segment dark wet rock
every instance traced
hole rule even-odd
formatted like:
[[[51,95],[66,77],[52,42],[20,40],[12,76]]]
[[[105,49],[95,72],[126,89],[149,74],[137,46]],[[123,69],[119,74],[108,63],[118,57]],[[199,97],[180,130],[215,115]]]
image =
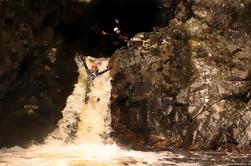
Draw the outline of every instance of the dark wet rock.
[[[129,43],[130,47],[124,50],[118,50],[112,57],[110,65],[113,66],[112,94],[111,101],[113,135],[120,143],[137,149],[146,148],[164,148],[172,146],[193,149],[218,149],[230,146],[245,148],[250,147],[251,135],[251,109],[250,105],[251,81],[250,77],[251,67],[251,50],[250,15],[247,11],[251,10],[250,1],[210,1],[203,0],[190,2],[190,13],[184,12],[179,13],[179,17],[172,19],[168,27],[158,29],[154,32],[137,34]]]
[[[0,146],[25,145],[30,142],[37,141],[41,142],[48,133],[55,128],[58,121],[61,117],[61,111],[65,105],[67,97],[71,92],[77,77],[77,67],[74,61],[74,55],[76,52],[95,57],[111,56],[111,55],[117,47],[113,45],[114,35],[109,35],[105,36],[101,33],[103,30],[109,33],[113,33],[114,24],[115,18],[119,19],[121,28],[130,37],[141,31],[152,31],[154,27],[167,25],[169,20],[174,17],[173,1],[165,1],[166,6],[158,0],[94,0],[90,1],[80,0],[57,0],[53,1],[47,0],[33,0],[14,1],[0,0],[0,105]]]
[[[0,0],[0,134],[0,146],[23,145],[32,140],[42,140],[55,126],[61,115],[61,111],[76,79],[76,66],[73,58],[76,51],[90,54],[96,57],[103,56],[110,56],[116,48],[112,47],[107,41],[100,38],[96,33],[105,30],[110,30],[114,28],[114,17],[121,16],[122,25],[128,32],[129,38],[141,31],[155,31],[144,33],[139,33],[129,41],[129,48],[125,50],[117,50],[112,57],[110,64],[113,68],[112,92],[111,103],[113,136],[117,138],[118,142],[136,149],[160,149],[170,147],[184,147],[190,149],[219,149],[227,146],[244,147],[250,146],[251,96],[251,62],[250,58],[251,50],[250,36],[251,30],[251,0],[179,0],[141,1],[137,1],[137,7],[133,6],[134,1],[93,0],[88,8],[85,2],[79,3],[74,0],[50,1],[8,1]],[[162,29],[157,26],[167,26]],[[152,5],[158,2],[158,6]],[[125,18],[127,14],[131,16]]]
[[[61,117],[61,111],[64,107],[66,99],[72,90],[75,81],[77,76],[76,70],[77,70],[73,57],[73,53],[69,51],[63,51],[61,48],[60,40],[55,40],[53,33],[49,30],[36,36],[37,28],[43,19],[43,13],[50,9],[46,7],[47,1],[42,4],[29,1],[15,1],[7,2],[5,1],[0,3],[0,40],[1,44],[0,49],[0,122],[0,146],[25,145],[33,142],[42,141],[47,134],[56,127],[57,122]]]

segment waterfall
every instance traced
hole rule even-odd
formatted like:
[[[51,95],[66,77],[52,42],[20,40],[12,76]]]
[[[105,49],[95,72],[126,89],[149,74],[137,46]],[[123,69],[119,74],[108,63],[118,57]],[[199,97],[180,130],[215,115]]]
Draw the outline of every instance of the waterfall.
[[[154,165],[158,166],[163,165],[194,165],[200,165],[197,161],[206,161],[210,159],[210,162],[216,162],[215,157],[221,155],[208,154],[204,152],[199,155],[196,151],[194,154],[190,153],[187,155],[183,152],[176,154],[168,151],[158,152],[143,152],[123,149],[107,138],[111,130],[110,127],[111,120],[109,106],[110,91],[111,89],[109,72],[100,76],[100,77],[93,81],[89,95],[88,103],[84,103],[86,88],[87,74],[80,59],[76,59],[76,62],[79,68],[79,79],[72,93],[67,99],[66,106],[62,112],[64,117],[59,121],[57,129],[48,135],[44,144],[38,145],[33,145],[28,148],[14,147],[0,149],[0,166],[78,166],[82,165],[93,166],[120,166],[124,165],[137,166],[141,166]],[[93,62],[98,63],[101,71],[107,64],[109,59],[96,59],[88,57],[87,62],[88,65]],[[248,157],[245,156],[239,156],[244,159]],[[188,163],[184,163],[184,159],[188,160]],[[232,156],[227,156],[226,161],[230,158]],[[220,159],[218,163],[223,163]]]
[[[80,144],[81,143],[102,143],[104,138],[110,133],[110,114],[109,107],[110,91],[111,89],[109,72],[102,75],[91,82],[89,97],[87,104],[84,100],[86,92],[86,87],[88,76],[82,62],[81,58],[75,58],[76,62],[78,66],[78,70],[79,74],[78,82],[75,87],[71,95],[67,98],[66,106],[62,112],[63,117],[58,123],[58,128],[50,134],[46,139],[45,143],[55,143],[55,141],[63,143],[68,142]],[[90,63],[94,63],[98,64],[100,70],[105,69],[108,63],[109,59],[105,58],[95,59],[87,56],[86,61],[87,65],[90,66]]]
[[[107,72],[94,80],[90,88],[91,90],[89,94],[89,98],[87,103],[85,104],[84,105],[83,109],[80,114],[80,121],[76,135],[75,143],[79,144],[84,143],[97,143],[101,144],[103,142],[103,138],[107,137],[109,135],[111,128],[110,130],[110,125],[111,119],[109,106],[111,86],[109,72]],[[87,66],[90,61],[94,61],[94,63],[98,64],[100,70],[106,69],[107,64],[109,59],[100,58],[95,60],[90,58],[87,58]]]

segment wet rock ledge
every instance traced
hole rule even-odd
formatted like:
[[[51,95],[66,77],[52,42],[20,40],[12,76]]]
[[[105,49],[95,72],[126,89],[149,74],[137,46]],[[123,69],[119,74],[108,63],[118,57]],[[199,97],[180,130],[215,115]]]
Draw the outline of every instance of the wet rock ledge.
[[[136,149],[147,150],[169,149],[173,147],[192,149],[212,149],[245,150],[250,148],[251,132],[251,107],[251,59],[251,0],[245,0],[100,0],[94,0],[88,3],[83,1],[71,0],[50,1],[12,0],[0,0],[0,143],[0,147],[19,145],[24,146],[34,142],[43,142],[44,137],[55,128],[58,121],[62,116],[61,112],[65,105],[66,99],[70,94],[77,79],[77,67],[74,61],[74,54],[78,52],[96,57],[112,56],[110,64],[113,68],[111,74],[113,78],[111,103],[113,138],[120,144]],[[123,27],[131,38],[128,49],[118,49],[112,45],[112,40],[102,38],[96,34],[102,30],[109,31],[114,27],[114,18],[119,17]]]
[[[229,0],[200,0],[198,1],[181,1],[177,5],[175,18],[171,20],[167,27],[159,28],[152,32],[140,33],[133,37],[129,43],[130,47],[126,50],[118,50],[113,54],[110,64],[113,68],[112,73],[112,93],[111,102],[113,137],[121,144],[137,149],[168,149],[173,147],[184,148],[193,150],[200,149],[226,150],[235,151],[250,149],[251,143],[251,13],[251,1]]]
[[[46,2],[38,1],[34,2],[26,1],[0,1],[0,92],[0,147],[19,145],[24,146],[32,143],[41,142],[46,135],[56,127],[57,122],[61,117],[61,111],[64,107],[66,100],[72,89],[77,76],[77,68],[73,59],[73,52],[65,47],[59,38],[55,38],[53,30],[53,25],[44,26],[46,18],[46,14],[54,8],[57,3],[45,1]]]
[[[115,18],[119,18],[121,28],[125,30],[130,38],[140,31],[152,31],[154,25],[167,25],[166,20],[174,17],[174,11],[171,6],[164,6],[157,0],[94,0],[90,1],[76,0],[57,0],[53,1],[47,0],[0,0],[0,110],[0,147],[17,145],[21,146],[25,146],[31,143],[41,143],[48,133],[57,127],[56,125],[58,121],[62,116],[61,112],[65,105],[67,97],[70,95],[77,80],[77,68],[74,58],[75,52],[85,55],[96,57],[110,57],[117,48],[113,44],[114,39],[110,36],[105,36],[101,35],[101,31],[112,33],[114,26],[114,22]]]

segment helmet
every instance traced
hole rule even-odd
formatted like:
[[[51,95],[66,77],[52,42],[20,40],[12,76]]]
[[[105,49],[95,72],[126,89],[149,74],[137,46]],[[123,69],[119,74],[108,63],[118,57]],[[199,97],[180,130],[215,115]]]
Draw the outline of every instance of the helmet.
[[[120,29],[117,27],[115,27],[114,30],[115,33],[119,34],[120,33]]]
[[[91,68],[93,69],[97,69],[97,65],[95,64],[96,63],[92,64]]]

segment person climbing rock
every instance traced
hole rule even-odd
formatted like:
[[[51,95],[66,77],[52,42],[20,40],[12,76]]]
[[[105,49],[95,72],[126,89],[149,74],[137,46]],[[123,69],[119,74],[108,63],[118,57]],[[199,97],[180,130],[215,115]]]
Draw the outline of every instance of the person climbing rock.
[[[116,37],[117,40],[114,41],[113,44],[118,47],[122,49],[123,48],[128,48],[128,43],[127,45],[128,41],[128,36],[125,34],[121,33],[121,30],[117,27],[114,28],[114,33]]]
[[[101,32],[102,35],[106,35],[114,37],[113,38],[113,45],[116,47],[121,49],[128,48],[128,39],[129,39],[126,33],[123,33],[120,28],[119,21],[116,17],[115,22],[115,28],[114,26],[113,31],[112,33],[108,33],[104,31]]]
[[[83,64],[87,73],[88,77],[86,85],[85,103],[87,103],[89,98],[89,94],[91,91],[91,87],[90,89],[93,80],[105,73],[109,71],[110,70],[112,69],[110,68],[108,68],[99,72],[99,71],[98,67],[96,63],[94,63],[91,65],[91,69],[89,69],[86,63],[86,62],[85,58],[82,58],[83,62]]]

